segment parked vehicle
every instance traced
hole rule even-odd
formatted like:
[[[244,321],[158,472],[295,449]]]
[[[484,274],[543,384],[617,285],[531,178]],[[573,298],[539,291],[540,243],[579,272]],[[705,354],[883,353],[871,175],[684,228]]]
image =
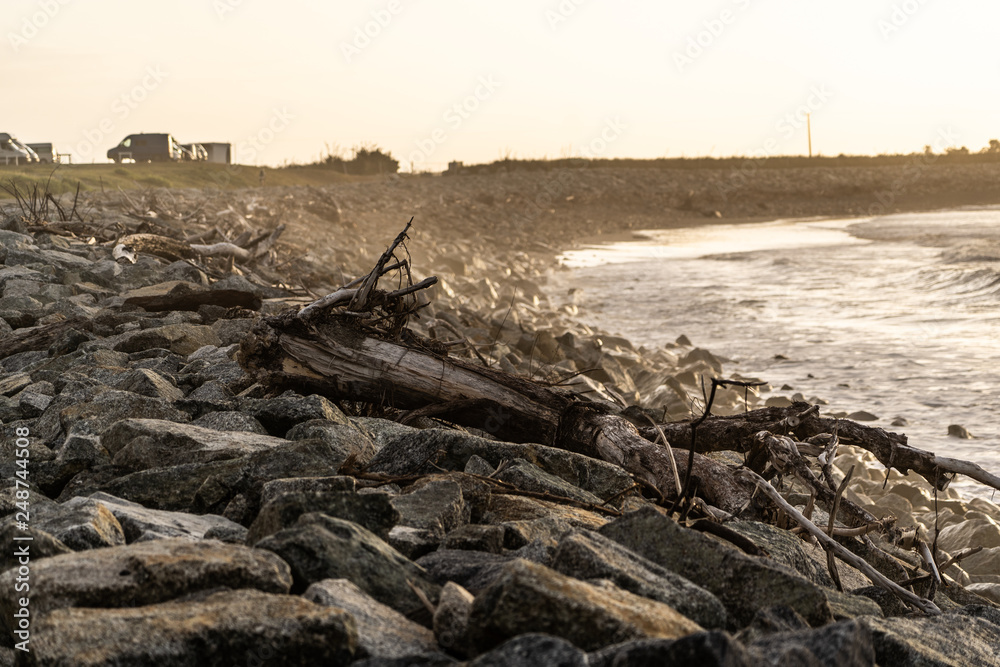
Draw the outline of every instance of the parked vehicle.
[[[26,146],[11,135],[7,133],[0,133],[0,159],[6,164],[15,163],[13,164],[26,163],[31,163],[37,161],[37,155]]]
[[[183,151],[177,141],[168,133],[129,134],[120,144],[107,152],[107,157],[119,163],[126,159],[131,159],[137,162],[178,161],[182,159]]]
[[[188,151],[189,155],[185,153],[185,159],[196,161],[204,161],[208,159],[208,153],[203,145],[195,143],[190,144],[182,144],[182,149]]]
[[[40,162],[45,163],[53,163],[57,161],[58,155],[54,149],[52,143],[33,143],[27,144],[28,148],[34,151],[38,157]]]

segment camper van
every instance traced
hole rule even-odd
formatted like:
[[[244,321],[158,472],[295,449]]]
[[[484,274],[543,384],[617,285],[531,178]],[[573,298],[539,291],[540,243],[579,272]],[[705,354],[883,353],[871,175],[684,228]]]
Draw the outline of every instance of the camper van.
[[[55,150],[52,143],[33,143],[27,145],[37,156],[40,162],[45,163],[53,163],[57,161],[58,155]]]
[[[137,162],[178,161],[182,158],[183,151],[177,141],[169,133],[155,133],[151,134],[130,134],[118,145],[107,152],[107,157],[119,163],[126,159],[131,159]]]
[[[0,160],[5,164],[12,164],[29,163],[37,161],[37,155],[26,146],[11,135],[7,133],[0,133]]]

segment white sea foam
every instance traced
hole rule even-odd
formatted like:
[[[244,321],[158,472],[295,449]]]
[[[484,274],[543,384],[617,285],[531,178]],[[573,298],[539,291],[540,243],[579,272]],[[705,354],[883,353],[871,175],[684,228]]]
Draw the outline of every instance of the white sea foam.
[[[762,224],[720,225],[642,233],[648,240],[568,252],[563,259],[573,270],[555,275],[555,286],[584,288],[576,296],[583,320],[628,337],[638,344],[661,345],[684,333],[697,345],[739,361],[725,371],[762,377],[778,388],[786,383],[806,396],[818,395],[830,401],[829,411],[869,410],[882,418],[875,425],[906,433],[914,446],[978,462],[994,472],[1000,472],[1000,309],[1000,265],[990,253],[1000,236],[1000,209],[965,209],[954,211],[889,216],[870,220],[780,221]],[[948,424],[963,424],[977,439],[960,440],[947,436]],[[968,482],[957,483],[963,492],[989,496],[990,490]],[[889,427],[896,415],[910,422],[907,427]]]

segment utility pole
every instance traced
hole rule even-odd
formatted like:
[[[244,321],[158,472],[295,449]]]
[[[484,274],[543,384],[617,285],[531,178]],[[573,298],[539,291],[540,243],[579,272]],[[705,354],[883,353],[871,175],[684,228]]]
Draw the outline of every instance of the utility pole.
[[[808,146],[809,158],[813,157],[812,156],[811,127],[811,113],[807,113],[807,126]]]

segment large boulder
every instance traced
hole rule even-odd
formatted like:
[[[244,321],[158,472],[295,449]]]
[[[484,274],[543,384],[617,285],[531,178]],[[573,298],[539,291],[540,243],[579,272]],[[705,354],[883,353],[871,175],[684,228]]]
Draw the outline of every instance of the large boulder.
[[[213,541],[192,542],[182,539],[170,539],[62,555],[31,562],[31,612],[39,617],[55,609],[71,607],[115,607],[138,606],[162,602],[199,591],[220,587],[253,588],[272,593],[288,593],[292,582],[289,566],[271,552]],[[0,606],[5,624],[12,618],[17,571],[11,570],[0,576]]]
[[[53,536],[70,548],[77,551],[125,544],[125,536],[122,526],[104,503],[88,498],[77,497],[61,504],[43,504],[32,518],[32,526]]]
[[[240,402],[240,411],[255,417],[273,436],[284,437],[288,431],[298,424],[314,420],[323,420],[348,426],[350,422],[340,409],[326,398],[315,394],[305,397],[292,392],[287,392],[278,397],[265,399],[247,398]]]
[[[358,657],[394,658],[435,654],[440,651],[432,631],[412,621],[390,607],[377,601],[353,583],[345,579],[328,579],[313,584],[303,593],[304,598],[321,605],[345,610],[354,618],[358,633]]]
[[[245,533],[246,529],[224,517],[212,514],[196,515],[189,513],[150,509],[138,504],[98,491],[89,497],[93,500],[99,502],[109,510],[121,526],[127,543],[177,537],[194,541],[202,539],[210,531],[216,534],[234,534]]]
[[[210,513],[220,514],[242,525],[249,525],[258,513],[261,488],[265,483],[276,479],[314,475],[335,476],[337,470],[330,464],[330,448],[321,442],[310,440],[284,443],[269,449],[238,458],[204,463],[190,463],[129,473],[116,467],[83,473],[69,483],[61,498],[103,491],[150,508],[203,514]],[[240,511],[228,511],[230,504],[239,500]]]
[[[154,419],[124,419],[114,424],[101,434],[101,443],[112,456],[115,464],[136,471],[188,463],[201,463],[236,458],[257,452],[269,450],[287,443],[282,439],[245,432],[219,431],[192,425]]]
[[[469,667],[521,667],[525,665],[544,665],[562,667],[589,667],[588,655],[565,639],[547,634],[525,633],[507,641],[488,652],[481,655],[469,663]]]
[[[399,521],[400,516],[386,494],[359,494],[351,492],[312,492],[300,491],[281,495],[263,506],[250,528],[247,538],[247,544],[253,545],[262,539],[283,529],[293,527],[300,516],[312,512],[316,512],[353,522],[369,530],[383,540],[388,539],[390,529]]]
[[[949,613],[934,617],[914,618],[869,618],[859,619],[872,634],[876,663],[880,665],[918,665],[929,667],[994,667],[997,663],[997,657],[1000,653],[1000,614],[994,610],[993,621],[961,613]]]
[[[28,664],[85,667],[101,665],[183,667],[194,665],[340,665],[350,662],[356,650],[357,632],[354,620],[342,609],[320,606],[296,596],[270,594],[252,590],[237,590],[216,593],[197,600],[172,602],[125,609],[67,609],[56,611],[36,622],[32,629]]]
[[[568,577],[546,567],[521,559],[517,559],[505,565],[503,575],[489,587],[478,595],[472,607],[469,623],[470,642],[479,650],[488,650],[504,640],[529,632],[541,632],[561,637],[586,650],[592,650],[623,641],[640,638],[676,638],[700,631],[702,628],[667,605],[629,593],[608,582],[597,586]]]
[[[726,624],[726,611],[721,602],[705,589],[629,550],[600,534],[583,530],[574,530],[562,536],[550,566],[561,573],[582,580],[605,579],[632,593],[667,604],[705,628],[724,628]]]
[[[774,606],[787,606],[799,613],[813,626],[823,625],[833,620],[833,614],[825,591],[793,571],[772,561],[752,556],[690,529],[686,529],[651,506],[625,515],[600,529],[601,534],[668,570],[675,572],[712,593],[725,605],[733,628],[743,627],[752,620],[757,610]]]
[[[686,665],[701,667],[760,667],[759,657],[749,652],[747,648],[727,633],[720,631],[710,631],[691,634],[676,640],[652,639],[639,639],[609,646],[589,654],[589,667],[664,667],[668,665]],[[812,667],[815,663],[797,662],[791,664]]]
[[[267,537],[256,544],[258,548],[273,551],[290,565],[294,580],[293,592],[303,592],[312,584],[325,579],[347,579],[377,600],[408,616],[423,608],[423,604],[410,585],[417,587],[433,602],[438,599],[440,587],[430,581],[425,571],[369,531],[356,524],[316,513],[301,516],[296,525]]]
[[[547,472],[604,500],[617,495],[634,484],[630,475],[620,468],[609,463],[560,449],[536,444],[518,444],[489,440],[455,430],[428,429],[403,433],[388,440],[372,460],[368,470],[393,475],[431,473],[444,469],[462,471],[473,454],[497,468],[502,462],[519,458],[532,463]]]

